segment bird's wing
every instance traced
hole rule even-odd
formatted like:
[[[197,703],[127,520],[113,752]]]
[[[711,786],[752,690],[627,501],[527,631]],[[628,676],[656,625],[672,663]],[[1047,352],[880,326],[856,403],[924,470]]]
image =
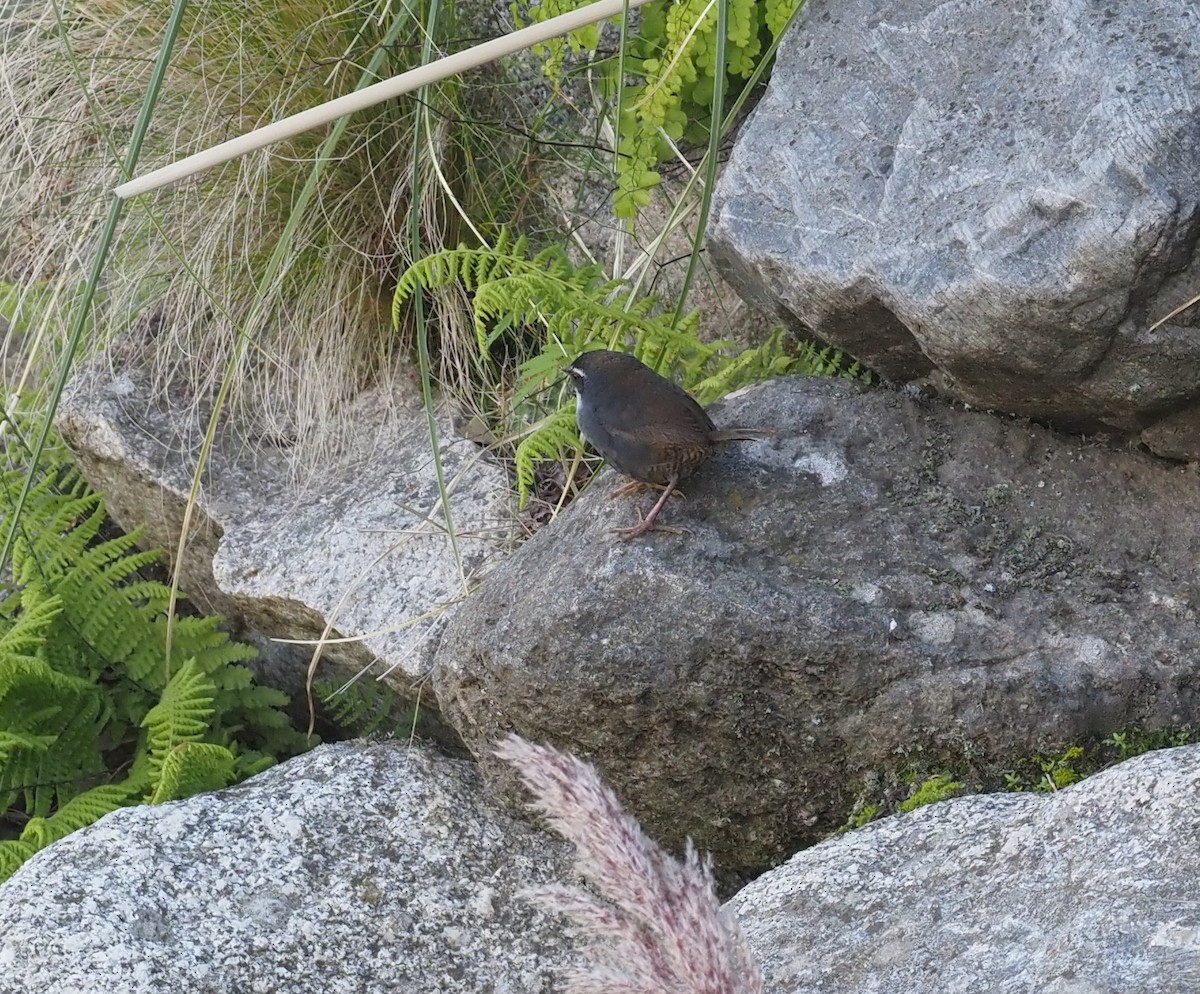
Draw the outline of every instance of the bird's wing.
[[[715,426],[705,410],[685,391],[672,381],[660,377],[643,366],[633,371],[633,376],[646,382],[636,384],[628,392],[629,402],[612,405],[606,412],[606,421],[610,430],[630,433],[635,436],[648,425],[651,431],[666,430],[663,426],[678,426],[678,431],[694,442],[695,436],[712,432]]]
[[[706,429],[686,421],[664,422],[621,416],[612,411],[613,417],[602,422],[606,445],[599,446],[610,462],[620,471],[635,478],[651,482],[665,483],[681,471],[685,475],[701,463],[710,451],[711,443]]]

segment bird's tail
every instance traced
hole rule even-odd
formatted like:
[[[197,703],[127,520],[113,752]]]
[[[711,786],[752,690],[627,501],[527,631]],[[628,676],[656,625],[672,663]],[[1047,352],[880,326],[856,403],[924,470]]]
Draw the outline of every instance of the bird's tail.
[[[762,439],[775,437],[779,434],[779,430],[772,428],[732,428],[715,430],[711,435],[711,439],[715,442],[724,442]]]

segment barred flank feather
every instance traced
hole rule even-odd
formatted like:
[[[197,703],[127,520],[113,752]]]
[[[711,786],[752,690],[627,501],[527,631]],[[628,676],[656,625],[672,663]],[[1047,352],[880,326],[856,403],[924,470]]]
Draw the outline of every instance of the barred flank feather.
[[[511,735],[497,745],[496,755],[513,765],[534,796],[533,807],[576,848],[576,871],[598,891],[600,898],[580,888],[562,885],[533,888],[527,894],[548,908],[571,917],[588,943],[583,951],[589,964],[565,971],[570,994],[614,994],[636,991],[646,994],[762,994],[763,977],[734,918],[721,909],[714,890],[710,859],[701,860],[689,841],[684,861],[678,862],[644,834],[637,822],[624,811],[614,794],[602,784],[593,767],[571,755]]]

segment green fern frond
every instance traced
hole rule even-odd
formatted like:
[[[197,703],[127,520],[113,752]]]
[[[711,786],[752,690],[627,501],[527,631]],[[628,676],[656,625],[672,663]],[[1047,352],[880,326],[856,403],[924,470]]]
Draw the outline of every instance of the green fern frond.
[[[800,344],[792,372],[812,376],[848,378],[871,382],[872,374],[857,361],[831,346],[820,346],[811,342],[805,342]]]
[[[31,734],[9,729],[0,731],[0,765],[6,764],[10,754],[17,750],[44,752],[53,745],[56,736],[45,734]]]
[[[561,457],[564,452],[579,448],[581,444],[574,407],[563,407],[546,418],[521,440],[517,448],[515,461],[519,492],[522,507],[526,501],[534,483],[537,463],[541,460]]]
[[[766,27],[773,37],[778,37],[787,26],[800,4],[797,0],[766,0],[763,4],[763,16]]]
[[[38,658],[9,655],[0,659],[0,728],[5,734],[4,762],[0,766],[0,811],[8,808],[20,797],[27,813],[43,817],[76,794],[79,780],[104,770],[98,739],[106,714],[98,688],[83,679],[59,673]]]
[[[378,679],[356,680],[348,686],[337,680],[321,680],[313,687],[328,713],[329,719],[348,735],[365,736],[380,734],[395,736],[407,735],[413,728],[414,714],[412,704],[404,699],[390,686]]]
[[[235,754],[234,777],[235,781],[240,781],[256,775],[274,766],[277,762],[275,755],[257,751],[240,751]]]
[[[12,576],[14,584],[21,586],[36,580],[51,582],[61,577],[65,571],[70,549],[58,547],[51,537],[69,533],[76,525],[88,531],[98,501],[65,491],[58,484],[58,474],[48,469],[42,472],[31,488],[19,526],[19,533],[24,540],[13,549]],[[3,472],[3,491],[6,498],[13,498],[24,482],[24,474],[15,470]],[[33,543],[45,546],[42,557],[34,554]],[[4,525],[8,527],[9,509],[4,508]],[[87,542],[84,537],[79,543],[80,548]],[[42,534],[50,541],[40,542]]]
[[[132,799],[129,787],[124,784],[107,784],[92,788],[71,799],[50,817],[34,817],[27,823],[20,836],[20,841],[32,845],[37,851],[81,828],[91,824],[110,812],[130,803]]]
[[[786,352],[782,332],[778,330],[758,347],[746,349],[739,354],[717,364],[710,374],[692,384],[690,390],[702,404],[707,404],[733,391],[755,382],[796,372],[797,360]]]
[[[485,354],[499,335],[493,326],[501,316],[509,323],[524,326],[542,324],[547,338],[565,343],[570,352],[587,342],[606,339],[619,341],[627,335],[636,337],[669,333],[669,325],[647,313],[648,304],[628,305],[628,294],[619,282],[610,281],[597,285],[584,272],[579,280],[550,276],[536,271],[498,278],[475,289],[474,303],[477,337],[481,353]]]
[[[436,253],[414,263],[400,278],[393,298],[393,323],[399,328],[402,304],[415,292],[443,288],[456,283],[475,295],[475,331],[480,350],[485,353],[500,335],[514,325],[551,322],[579,294],[601,301],[620,286],[618,282],[606,280],[600,265],[573,266],[560,246],[552,246],[527,259],[528,242],[523,236],[514,240],[503,231],[495,246],[490,248],[471,248],[464,246]]]
[[[209,728],[208,721],[214,712],[213,703],[215,687],[194,659],[188,659],[172,677],[164,689],[159,703],[149,710],[141,724],[148,732],[152,774],[157,777],[168,754],[180,743],[201,742]]]
[[[233,782],[235,775],[235,757],[228,748],[212,743],[185,741],[176,744],[160,757],[161,764],[155,786],[147,801],[153,804],[185,798],[201,792],[221,789]]]
[[[31,586],[5,599],[0,611],[0,626],[4,629],[0,634],[0,667],[15,658],[34,659],[36,650],[43,646],[54,621],[62,611],[62,603],[59,597],[48,594],[40,586]]]
[[[531,271],[539,267],[548,272],[553,271],[562,252],[554,249],[541,252],[531,260],[526,258],[528,243],[524,235],[512,240],[508,231],[503,231],[492,248],[472,248],[462,245],[455,249],[439,251],[423,258],[409,267],[398,282],[393,301],[393,326],[400,327],[400,308],[415,292],[442,288],[459,283],[469,291],[489,281],[519,271]]]
[[[581,444],[572,408],[562,407],[547,413],[537,399],[563,380],[562,365],[591,348],[630,349],[638,358],[665,375],[675,374],[703,404],[757,380],[790,372],[797,361],[788,352],[780,332],[759,346],[731,356],[729,343],[699,341],[699,311],[690,312],[673,321],[670,315],[657,313],[653,297],[634,298],[630,287],[620,281],[606,279],[596,264],[574,267],[561,250],[540,253],[530,261],[505,255],[527,247],[525,240],[504,237],[494,249],[459,249],[442,252],[413,266],[401,279],[396,296],[397,303],[420,287],[443,286],[457,278],[473,295],[475,330],[481,358],[487,360],[494,345],[512,329],[540,329],[541,349],[521,362],[517,382],[507,391],[508,407],[498,413],[503,434],[521,438],[515,453],[515,473],[520,504],[524,506],[531,492],[539,459],[560,459]]]
[[[226,633],[220,629],[221,618],[215,616],[177,618],[174,639],[180,656],[193,657],[201,668],[207,672],[220,665],[233,662],[243,662],[256,658],[257,652],[249,645],[231,643]]]
[[[100,496],[87,490],[74,469],[55,467],[44,471],[34,485],[21,520],[21,537],[13,547],[14,582],[29,589],[42,586],[58,595],[64,608],[47,640],[55,646],[76,646],[79,651],[55,653],[55,663],[91,680],[115,662],[126,663],[134,680],[146,680],[165,670],[162,648],[165,639],[154,645],[139,637],[162,615],[170,593],[164,585],[132,578],[159,558],[157,553],[137,551],[138,533],[97,541],[105,516]],[[10,490],[16,485],[15,479],[8,479]]]
[[[257,684],[242,690],[226,690],[219,687],[214,698],[214,704],[223,716],[224,733],[215,739],[223,744],[231,744],[235,736],[242,742],[251,730],[259,752],[268,755],[291,755],[305,750],[310,744],[304,734],[296,730],[282,709],[289,701],[288,695],[276,689]]]
[[[614,124],[618,136],[617,183],[614,212],[618,217],[631,218],[650,201],[649,191],[660,182],[657,165],[674,155],[672,143],[682,140],[698,143],[706,142],[717,73],[723,72],[731,99],[762,71],[768,41],[773,48],[803,0],[727,0],[725,66],[717,68],[717,5],[709,0],[655,0],[644,6],[626,34],[624,59],[608,58],[600,66],[608,97],[615,105],[620,97],[621,114]],[[546,42],[544,72],[558,86],[564,82],[564,59],[568,45],[573,51],[582,45],[594,56],[602,35],[594,31]],[[560,11],[578,9],[590,0],[541,0],[538,4],[521,5],[532,22],[542,22]],[[524,23],[514,4],[518,24]]]
[[[243,663],[256,655],[251,647],[231,641],[216,618],[176,618],[175,660],[186,660],[169,683],[164,649],[170,589],[142,574],[160,555],[136,549],[138,534],[108,537],[103,501],[86,487],[59,447],[34,475],[13,548],[9,585],[0,585],[0,811],[16,807],[27,820],[26,839],[0,843],[0,880],[38,847],[94,820],[114,807],[150,796],[167,797],[223,785],[307,747],[304,736],[291,727],[281,709],[288,697],[273,689],[256,686]],[[11,508],[25,478],[22,470],[0,472],[0,517]],[[131,764],[125,781],[94,786],[97,780],[112,780],[105,763]],[[20,462],[16,444],[7,453]]]
[[[600,44],[601,32],[598,24],[590,24],[576,29],[565,36],[554,37],[532,47],[533,54],[545,60],[545,72],[550,79],[557,80],[561,77],[563,63],[568,51],[578,54],[585,51],[593,51]],[[510,10],[517,28],[523,28],[573,10],[580,6],[579,0],[540,0],[530,12],[534,20],[528,20],[523,16],[522,5],[511,3]]]
[[[37,852],[36,847],[29,843],[17,840],[0,841],[0,883],[4,882],[16,872],[22,864]]]
[[[563,367],[568,360],[575,358],[575,354],[570,354],[564,349],[550,348],[540,352],[520,365],[519,377],[510,402],[510,417],[513,413],[525,410],[528,401],[537,394],[543,392],[548,384],[564,380]]]

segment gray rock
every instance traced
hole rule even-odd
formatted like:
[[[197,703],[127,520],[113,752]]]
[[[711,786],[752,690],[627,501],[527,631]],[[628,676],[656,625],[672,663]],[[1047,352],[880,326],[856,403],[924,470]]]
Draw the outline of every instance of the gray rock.
[[[1193,594],[1200,557],[1200,495],[1193,472],[1139,453],[1078,443],[1042,428],[840,381],[794,378],[767,383],[728,399],[717,424],[779,425],[780,437],[731,447],[684,484],[688,500],[669,503],[662,521],[689,531],[622,542],[607,529],[633,522],[633,499],[606,500],[618,477],[608,472],[563,515],[503,563],[452,620],[435,655],[434,688],[443,709],[502,793],[511,794],[511,778],[486,755],[487,743],[508,729],[588,757],[653,835],[671,846],[690,834],[726,868],[763,868],[843,823],[865,774],[904,771],[914,753],[932,764],[992,771],[1028,754],[1127,727],[1172,725],[1200,719],[1200,634]]]
[[[522,888],[565,876],[569,863],[564,845],[513,820],[484,800],[473,766],[392,743],[323,746],[229,790],[172,803],[120,810],[40,852],[0,887],[0,993],[152,994],[168,989],[181,994],[419,991],[512,994],[561,990],[550,971],[571,956],[559,922],[515,896]]]
[[[1191,746],[1136,758],[1053,795],[989,795],[950,800],[880,822],[809,849],[748,885],[731,902],[750,944],[762,963],[770,994],[938,994],[985,991],[989,994],[1191,994],[1200,989],[1200,847],[1200,747]]]
[[[364,636],[361,641],[325,645],[318,675],[398,668],[409,677],[426,671],[432,643],[465,587],[465,580],[487,557],[507,547],[514,528],[507,507],[508,486],[502,469],[482,459],[479,447],[455,437],[448,416],[438,421],[461,562],[456,562],[441,513],[424,412],[416,385],[396,380],[390,394],[364,393],[345,413],[358,432],[350,450],[299,481],[285,454],[264,444],[254,447],[230,434],[221,434],[212,452],[181,571],[183,589],[202,610],[229,615],[236,624],[277,638],[306,639]],[[127,374],[109,375],[95,364],[76,376],[57,423],[92,486],[103,492],[111,515],[124,529],[145,526],[148,544],[175,553],[201,442],[192,426],[195,417],[174,416],[152,401],[145,383]],[[292,691],[302,684],[310,647],[298,662],[278,668],[271,681]],[[397,682],[408,693],[409,679]]]
[[[1200,458],[1200,309],[1190,308],[1151,333],[1148,327],[1200,292],[1200,60],[1195,49],[1200,13],[1186,0],[1141,0],[1100,6],[1057,0],[1021,9],[974,0],[811,0],[780,51],[768,91],[740,136],[717,192],[709,247],[720,268],[747,299],[849,351],[892,380],[924,379],[973,404],[1046,419],[1069,429],[1138,432],[1167,417],[1177,423],[1141,437],[1164,454]]]

